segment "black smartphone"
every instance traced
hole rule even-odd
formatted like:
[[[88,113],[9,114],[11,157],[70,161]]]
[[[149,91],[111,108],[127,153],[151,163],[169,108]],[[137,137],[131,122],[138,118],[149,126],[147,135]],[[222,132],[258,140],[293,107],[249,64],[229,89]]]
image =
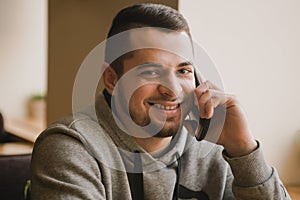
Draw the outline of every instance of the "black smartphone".
[[[206,136],[208,131],[208,129],[210,125],[210,120],[212,119],[208,119],[199,117],[199,119],[200,129],[197,128],[195,134],[196,139],[199,141],[203,140]],[[197,74],[196,69],[195,70],[195,74],[194,72],[196,87],[198,87],[202,82],[200,80],[200,79]],[[194,109],[197,110],[199,112],[200,112],[198,108]],[[200,116],[199,114],[198,116]]]

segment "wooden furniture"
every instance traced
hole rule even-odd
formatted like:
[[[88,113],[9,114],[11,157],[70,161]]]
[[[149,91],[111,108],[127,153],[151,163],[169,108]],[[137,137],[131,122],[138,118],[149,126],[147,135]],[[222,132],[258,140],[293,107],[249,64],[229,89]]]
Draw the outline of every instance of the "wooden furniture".
[[[289,193],[292,200],[300,200],[300,185],[296,186],[286,186],[286,188],[288,192]]]
[[[14,155],[31,154],[33,147],[33,145],[36,139],[41,132],[45,129],[46,125],[45,120],[38,120],[29,118],[23,119],[9,119],[8,117],[5,121],[4,126],[5,126],[5,130],[13,135],[22,139],[24,140],[1,143],[0,144],[0,155],[5,156]]]
[[[46,123],[44,119],[34,119],[30,118],[18,119],[9,119],[8,117],[5,121],[4,126],[5,126],[5,130],[17,136],[33,143],[34,143],[39,134],[46,128]]]
[[[30,154],[32,153],[33,145],[33,143],[29,142],[8,142],[4,143],[0,143],[0,156],[8,156],[15,155]]]

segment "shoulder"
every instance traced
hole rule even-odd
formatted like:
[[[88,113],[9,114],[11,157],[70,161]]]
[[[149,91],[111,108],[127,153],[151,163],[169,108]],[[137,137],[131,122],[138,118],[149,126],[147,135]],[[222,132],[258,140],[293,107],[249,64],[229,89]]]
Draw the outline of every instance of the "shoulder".
[[[86,148],[81,141],[80,136],[77,130],[65,124],[61,123],[51,124],[44,132],[43,131],[37,139],[35,143],[32,155],[33,159],[32,163],[38,162],[43,163],[47,163],[52,166],[54,161],[56,166],[59,163],[66,163],[70,162],[77,163],[87,161],[87,159],[94,160],[92,156],[88,152]]]
[[[53,197],[60,198],[63,193],[64,197],[72,197],[73,200],[76,195],[82,197],[83,194],[89,196],[93,195],[98,196],[99,188],[103,188],[101,183],[102,179],[101,170],[100,170],[98,161],[89,153],[87,149],[80,140],[76,131],[64,124],[56,124],[54,127],[52,126],[41,135],[36,142],[34,148],[32,155],[31,167],[32,193],[35,198],[40,199],[55,198]]]
[[[47,129],[43,131],[37,139],[34,145],[33,158],[42,155],[44,155],[39,158],[45,160],[46,163],[53,155],[57,159],[61,158],[63,159],[68,158],[66,159],[71,159],[73,155],[80,156],[88,156],[87,150],[84,146],[79,132],[77,123],[85,123],[83,124],[95,123],[86,115],[82,115],[76,118],[72,115],[71,115],[58,120],[50,125]],[[47,154],[48,158],[45,158]]]
[[[52,144],[54,145],[58,143],[62,143],[67,144],[72,143],[76,143],[79,145],[83,143],[83,139],[85,134],[90,133],[90,135],[97,135],[92,133],[99,133],[105,132],[93,117],[85,113],[77,113],[62,118],[52,123],[40,134],[35,143],[35,147],[39,146],[42,143],[46,145],[47,144],[54,140],[57,141]]]
[[[71,116],[69,116],[58,121],[52,124],[39,136],[34,145],[32,156],[32,160],[31,165],[33,174],[37,175],[37,174],[41,173],[46,177],[51,177],[57,179],[61,176],[67,176],[69,180],[70,178],[67,171],[72,172],[72,174],[80,173],[84,171],[87,174],[93,174],[100,179],[100,174],[98,166],[98,162],[93,155],[89,152],[87,147],[85,146],[80,138],[80,135],[77,129],[73,127],[76,122]],[[79,120],[86,120],[84,117]],[[68,168],[68,171],[64,170]]]
[[[94,118],[86,114],[81,113],[74,116],[69,116],[61,119],[50,125],[38,138],[35,143],[33,153],[33,159],[43,160],[46,159],[44,155],[48,155],[50,158],[54,153],[58,158],[56,159],[62,159],[62,163],[67,158],[75,162],[82,163],[88,159],[94,160],[98,164],[102,162],[109,163],[114,167],[115,163],[119,164],[119,152],[117,146],[108,133]],[[84,159],[79,160],[82,156]],[[118,163],[116,160],[118,157]]]

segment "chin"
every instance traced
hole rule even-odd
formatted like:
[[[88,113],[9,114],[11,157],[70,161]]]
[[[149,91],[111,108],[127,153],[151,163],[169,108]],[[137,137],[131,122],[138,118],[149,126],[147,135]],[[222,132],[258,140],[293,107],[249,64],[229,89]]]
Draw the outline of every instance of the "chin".
[[[152,137],[155,137],[160,138],[171,137],[175,136],[178,132],[179,130],[179,126],[177,125],[169,127],[163,127],[163,129],[159,132]]]

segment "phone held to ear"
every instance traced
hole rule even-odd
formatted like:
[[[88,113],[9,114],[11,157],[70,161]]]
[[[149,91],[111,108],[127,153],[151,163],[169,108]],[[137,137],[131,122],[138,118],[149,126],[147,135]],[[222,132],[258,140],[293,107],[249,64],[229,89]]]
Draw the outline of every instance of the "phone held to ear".
[[[208,132],[208,127],[209,129],[211,119],[201,118],[200,116],[200,112],[198,108],[197,107],[194,111],[196,110],[198,113],[194,116],[198,116],[199,118],[199,122],[200,126],[200,128],[198,124],[198,127],[195,132],[195,136],[197,140],[198,141],[199,141],[203,140],[206,136]],[[203,83],[204,79],[203,77],[201,80],[201,75],[195,68],[195,74],[194,72],[195,79],[195,83],[196,87]]]
[[[197,106],[193,106],[189,114],[189,117],[185,122],[186,127],[189,133],[197,139],[197,141],[199,141],[203,140],[206,136],[207,135],[210,124],[211,119],[201,118],[200,116],[200,112]]]

